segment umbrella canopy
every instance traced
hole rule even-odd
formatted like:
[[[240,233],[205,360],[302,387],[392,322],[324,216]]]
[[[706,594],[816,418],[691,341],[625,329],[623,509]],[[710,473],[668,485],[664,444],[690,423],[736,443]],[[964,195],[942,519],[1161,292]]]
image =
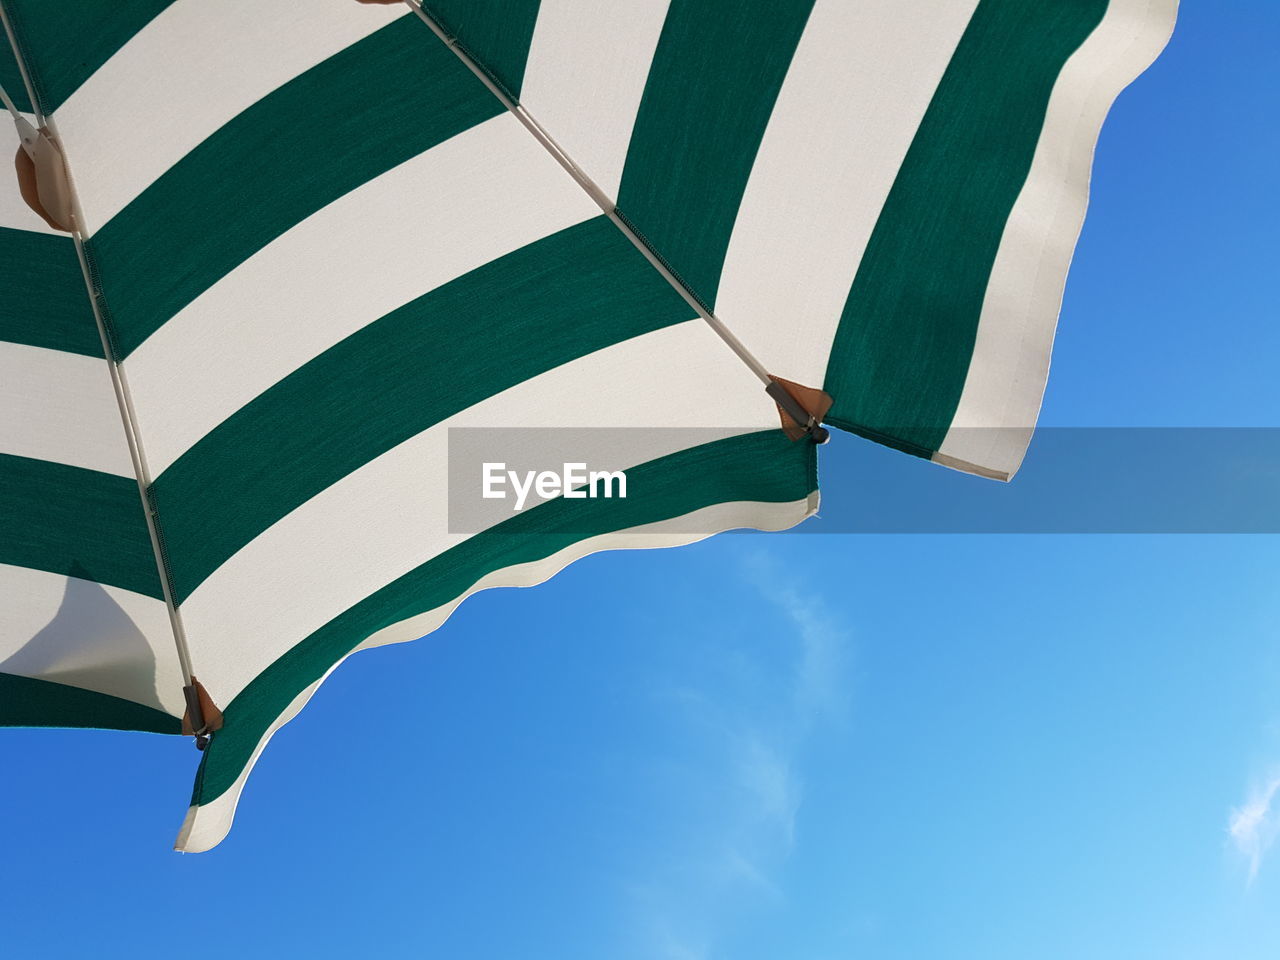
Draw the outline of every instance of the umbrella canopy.
[[[819,420],[956,469],[1007,480],[1020,465],[1039,409],[1066,272],[1084,214],[1092,152],[1110,101],[1156,57],[1172,29],[1176,0],[447,0],[382,4],[341,0],[2,1],[11,52],[0,73],[18,122],[9,147],[20,173],[0,195],[0,723],[183,732],[208,740],[178,849],[206,850],[226,836],[243,783],[266,742],[353,650],[429,634],[467,595],[490,586],[535,584],[593,550],[681,544],[729,528],[786,529],[816,512]],[[626,496],[544,496],[533,506],[459,520],[461,443],[474,435],[513,464],[553,452],[625,472]]]

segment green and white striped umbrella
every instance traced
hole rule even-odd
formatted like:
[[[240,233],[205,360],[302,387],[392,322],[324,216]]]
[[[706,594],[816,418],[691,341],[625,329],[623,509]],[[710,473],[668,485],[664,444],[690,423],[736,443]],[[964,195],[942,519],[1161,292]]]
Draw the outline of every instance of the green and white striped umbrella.
[[[786,529],[815,513],[818,420],[957,469],[1006,480],[1018,469],[1039,409],[1068,262],[1085,212],[1092,152],[1109,103],[1157,54],[1171,32],[1177,0],[439,0],[396,4],[323,0],[2,0],[9,52],[0,69],[18,130],[9,146],[21,174],[0,192],[0,724],[128,729],[209,737],[178,849],[207,850],[226,836],[243,783],[266,742],[353,650],[429,634],[467,595],[490,586],[534,584],[594,550],[680,544],[726,528]],[[549,499],[476,532],[452,529],[446,496],[451,430],[457,427],[583,429],[622,437],[627,498]]]

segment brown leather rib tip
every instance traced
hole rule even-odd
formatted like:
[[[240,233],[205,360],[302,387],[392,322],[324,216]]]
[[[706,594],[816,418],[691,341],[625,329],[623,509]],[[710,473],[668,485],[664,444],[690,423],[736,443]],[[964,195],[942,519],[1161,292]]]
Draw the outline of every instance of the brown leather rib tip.
[[[771,379],[784,387],[787,391],[817,422],[821,422],[833,404],[833,398],[822,390],[806,386],[772,375]],[[780,406],[776,404],[783,431],[793,441],[801,439],[806,433],[804,425],[798,424]]]
[[[70,228],[54,220],[39,201],[37,176],[34,162],[20,145],[15,158],[15,167],[21,196],[24,202],[51,227],[59,231],[70,232]]]
[[[201,683],[193,676],[191,683],[195,686],[206,725],[205,733],[223,728],[223,715]],[[188,711],[184,711],[182,723],[182,733],[187,736],[194,736],[196,732],[192,727]]]

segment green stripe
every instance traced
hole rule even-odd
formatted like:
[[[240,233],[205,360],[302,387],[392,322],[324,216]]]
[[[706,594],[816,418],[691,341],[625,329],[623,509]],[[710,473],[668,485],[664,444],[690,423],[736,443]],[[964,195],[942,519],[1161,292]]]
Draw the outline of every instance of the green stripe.
[[[156,566],[135,479],[36,459],[0,454],[0,562],[86,579],[131,590],[158,599],[162,597]]]
[[[101,341],[73,241],[71,237],[0,227],[0,341],[13,342],[99,357],[103,356]]]
[[[268,95],[213,134],[169,170],[93,236],[86,246],[107,304],[107,315],[119,356],[126,356],[171,316],[262,247],[327,204],[386,171],[502,111],[501,104],[417,17],[404,17],[352,45]]]
[[[16,60],[13,55],[12,48],[6,37],[0,35],[0,84],[13,100],[20,111],[27,113],[34,113]]]
[[[154,708],[119,697],[49,681],[0,672],[0,727],[50,727],[113,729],[181,735],[181,720]]]
[[[175,0],[5,0],[4,5],[30,73],[43,111],[50,114],[135,34]],[[30,105],[20,82],[13,87],[5,74],[5,88],[23,110],[30,111]]]
[[[224,708],[225,724],[204,756],[193,802],[210,803],[234,783],[266,730],[295,697],[368,636],[392,624],[448,603],[494,570],[542,559],[588,537],[680,516],[713,504],[735,501],[782,503],[801,500],[817,488],[815,445],[789,442],[779,430],[734,437],[685,450],[627,471],[629,496],[626,500],[552,500],[516,516],[417,567],[325,625],[274,662]]]
[[[448,34],[456,39],[458,44],[512,100],[518,101],[539,6],[541,0],[431,0],[423,5],[425,12]]]
[[[690,309],[603,215],[553,234],[435,289],[360,330],[272,387],[209,433],[158,477],[152,487],[171,563],[177,600],[182,601],[219,565],[266,528],[317,493],[394,446],[463,409],[545,371],[611,344],[689,319]]]
[[[836,400],[827,421],[927,458],[939,448],[956,411],[969,367],[986,288],[1005,224],[1030,169],[1053,85],[1066,61],[1106,14],[1107,0],[1075,0],[1069,3],[1029,3],[1024,0],[981,0],[915,136],[865,252],[843,312],[823,387]]]
[[[726,250],[745,187],[771,112],[809,14],[813,0],[673,0],[651,66],[630,144],[617,201],[621,214],[707,307],[714,304]]]

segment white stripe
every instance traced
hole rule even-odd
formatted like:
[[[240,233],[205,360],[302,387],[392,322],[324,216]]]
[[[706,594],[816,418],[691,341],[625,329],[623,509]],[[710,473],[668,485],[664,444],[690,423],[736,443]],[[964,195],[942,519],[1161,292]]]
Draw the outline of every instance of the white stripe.
[[[0,596],[22,601],[0,604],[0,672],[43,679],[131,700],[180,717],[184,710],[181,674],[174,651],[165,603],[115,586],[29,568],[0,564]]]
[[[977,0],[896,0],[892,3],[850,3],[846,0],[820,0],[809,18],[765,132],[735,222],[717,295],[716,312],[774,374],[821,388],[831,347],[852,282],[885,200],[937,86],[975,8]]]
[[[341,50],[409,12],[404,6],[368,6],[345,0],[179,0],[159,14],[100,67],[56,112],[57,126],[68,156],[89,231],[99,229],[156,179],[213,132],[273,90]]]
[[[506,390],[430,428],[371,461],[294,510],[231,557],[184,601],[182,609],[201,679],[219,703],[225,703],[288,648],[343,611],[411,569],[466,539],[466,535],[448,532],[448,431],[453,426],[669,426],[687,423],[690,410],[697,411],[698,426],[731,428],[726,432],[778,428],[777,414],[754,378],[698,319],[605,348]],[[625,467],[679,450],[684,439],[680,431],[655,429]],[[657,383],[681,384],[679,390],[655,389]]]
[[[21,142],[16,129],[7,116],[0,115],[0,163],[4,164],[0,172],[0,227],[23,230],[40,233],[67,235],[50,226],[26,204],[21,195],[13,166],[13,162]],[[22,114],[34,124],[34,115]],[[2,33],[0,33],[0,42],[5,42]]]
[[[567,154],[609,197],[616,197],[638,108],[670,0],[631,0],[625,3],[603,3],[598,0],[541,0],[521,90],[521,103]]]
[[[743,527],[771,531],[787,529],[816,512],[819,498],[815,492],[806,500],[783,503],[729,502],[712,505],[671,520],[581,540],[542,560],[508,567],[489,574],[460,596],[435,609],[387,627],[365,640],[356,650],[416,639],[436,630],[468,596],[489,588],[534,586],[551,578],[575,561],[597,552],[616,549],[645,549],[677,546],[691,543],[721,531]],[[230,788],[207,805],[189,807],[174,847],[186,852],[204,852],[219,844],[230,831],[241,792],[259,756],[276,731],[295,717],[341,661],[337,663],[319,680],[300,693],[260,739],[248,763]]]
[[[1103,21],[1065,65],[1051,95],[1043,131],[1028,178],[1007,223],[984,300],[973,356],[955,417],[935,460],[950,466],[1007,479],[1019,468],[1036,422],[1047,377],[1055,329],[1068,269],[1086,211],[1093,154],[1102,124],[1115,96],[1153,62],[1170,38],[1178,0],[1113,0]]]
[[[0,341],[0,453],[52,461],[133,478],[134,474],[106,362],[102,359],[28,345]]]
[[[172,318],[134,352],[125,365],[150,464],[157,476],[202,436],[270,386],[365,325],[429,291],[514,250],[601,212],[510,114],[502,114],[472,128],[368,182],[309,217],[247,260]]]

